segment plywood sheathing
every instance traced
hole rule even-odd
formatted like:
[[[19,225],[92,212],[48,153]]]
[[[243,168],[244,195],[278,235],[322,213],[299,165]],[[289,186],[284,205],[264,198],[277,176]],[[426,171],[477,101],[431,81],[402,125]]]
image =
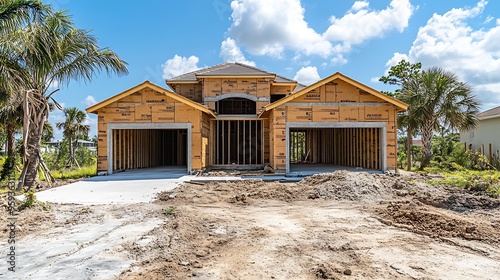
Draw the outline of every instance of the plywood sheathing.
[[[214,110],[215,110],[215,101],[209,101],[208,98],[214,98],[225,94],[232,93],[246,94],[248,95],[257,97],[259,101],[257,103],[257,109],[260,110],[264,106],[269,104],[269,97],[271,88],[269,79],[247,78],[236,78],[232,79],[226,78],[204,78],[203,85],[203,101],[206,106]]]
[[[172,84],[170,85],[172,88],[176,93],[196,102],[202,102],[203,88],[203,86],[199,83],[185,83],[181,84]]]

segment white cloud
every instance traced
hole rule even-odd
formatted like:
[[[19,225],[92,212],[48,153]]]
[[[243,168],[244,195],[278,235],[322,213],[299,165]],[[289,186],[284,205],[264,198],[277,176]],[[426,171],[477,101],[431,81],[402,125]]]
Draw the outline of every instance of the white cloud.
[[[399,53],[395,53],[392,58],[387,61],[386,65],[388,68],[388,69],[392,66],[393,66],[397,65],[400,61],[405,60],[405,61],[409,61],[408,55]]]
[[[369,4],[369,2],[365,1],[356,1],[352,6],[350,10],[350,12],[356,12],[363,9],[368,8]]]
[[[95,135],[97,135],[97,116],[95,115],[91,115],[87,114],[84,123],[85,124],[90,126],[89,135],[90,139],[91,138]]]
[[[387,63],[388,67],[404,58],[412,62],[422,62],[424,68],[436,66],[453,71],[462,79],[474,86],[477,95],[483,102],[483,110],[493,103],[500,104],[500,90],[497,86],[500,82],[500,40],[500,22],[496,21],[496,26],[489,29],[482,27],[475,29],[468,22],[480,16],[488,1],[482,0],[473,7],[453,9],[443,14],[434,14],[428,21],[426,25],[421,27],[407,55],[396,53]]]
[[[351,52],[353,46],[374,38],[379,38],[394,30],[401,32],[408,26],[409,19],[413,13],[414,8],[408,0],[393,0],[386,9],[375,11],[369,10],[369,2],[365,0],[361,1],[356,1],[342,18],[331,17],[331,26],[323,33],[317,31],[310,27],[304,16],[304,9],[301,4],[300,0],[275,0],[271,1],[251,0],[233,0],[231,4],[232,12],[231,17],[233,22],[228,33],[237,44],[253,55],[267,55],[279,58],[283,58],[285,50],[295,51],[294,60],[298,60],[303,56],[317,55],[329,59],[333,65],[341,65],[348,62],[344,55]]]
[[[221,48],[220,55],[224,60],[226,62],[238,62],[252,66],[256,66],[255,62],[252,61],[248,61],[244,56],[241,50],[237,45],[235,41],[231,38],[227,38],[226,40],[221,43]]]
[[[180,56],[176,54],[173,58],[169,59],[162,65],[163,71],[163,78],[168,79],[174,77],[199,69],[197,65],[199,58],[195,56],[191,56],[188,58]]]
[[[232,25],[229,30],[229,34],[241,45],[245,47],[248,52],[257,55],[268,55],[276,57],[281,57],[286,48],[308,55],[316,54],[325,57],[330,55],[332,51],[332,44],[310,27],[304,19],[304,10],[301,5],[300,0],[275,0],[271,1],[249,0],[235,0],[230,3],[233,10],[231,17],[233,21]]]
[[[311,84],[321,79],[319,75],[316,67],[314,66],[308,66],[306,67],[302,67],[296,74],[294,78],[294,80],[298,81],[300,83],[307,85]]]
[[[494,20],[494,17],[490,16],[488,16],[484,22],[484,24],[490,23],[490,22]]]
[[[369,39],[383,37],[387,33],[393,30],[401,32],[408,26],[408,22],[413,12],[414,8],[408,0],[392,0],[389,7],[383,10],[377,11],[368,11],[368,2],[364,1],[359,1],[355,2],[350,11],[341,18],[331,17],[331,25],[324,34],[324,37],[331,41],[339,41],[348,46],[359,44],[363,43]]]
[[[82,103],[87,106],[91,106],[97,103],[96,99],[93,96],[89,95],[88,95]]]

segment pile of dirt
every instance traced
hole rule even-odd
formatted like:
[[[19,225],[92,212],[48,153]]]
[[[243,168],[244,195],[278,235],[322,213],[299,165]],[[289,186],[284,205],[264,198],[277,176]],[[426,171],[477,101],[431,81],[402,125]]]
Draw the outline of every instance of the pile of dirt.
[[[386,182],[392,178],[383,175],[373,174],[362,172],[335,171],[335,172],[314,175],[306,178],[296,185],[308,188],[307,197],[313,199],[330,199],[339,200],[362,201],[370,201],[384,199],[392,195],[391,187],[395,184],[395,179],[392,180],[392,185]]]
[[[393,178],[382,175],[360,172],[334,171],[336,172],[314,175],[306,178],[298,183],[274,182],[265,182],[261,180],[213,181],[204,183],[196,182],[187,182],[175,190],[161,193],[157,196],[159,200],[164,201],[174,198],[191,203],[206,203],[225,202],[245,204],[249,204],[261,199],[270,199],[288,202],[300,200],[316,199],[333,200],[366,201],[376,201],[386,199],[393,195],[393,185],[403,184],[395,178]]]
[[[414,200],[400,201],[390,202],[386,207],[382,207],[377,211],[381,222],[392,225],[404,228],[416,233],[429,236],[435,238],[448,238],[452,237],[461,238],[468,240],[478,240],[489,243],[500,243],[500,218],[496,220],[494,219],[489,220],[484,219],[478,220],[472,219],[460,214],[436,208],[426,205]]]

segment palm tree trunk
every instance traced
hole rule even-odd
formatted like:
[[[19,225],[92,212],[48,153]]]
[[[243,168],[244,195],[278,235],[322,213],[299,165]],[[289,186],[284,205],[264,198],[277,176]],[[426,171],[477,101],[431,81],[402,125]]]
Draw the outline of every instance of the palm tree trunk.
[[[27,157],[23,167],[27,169],[26,170],[24,181],[24,185],[27,190],[35,186],[36,180],[38,174],[39,158],[40,148],[41,134],[35,133],[32,133],[28,139],[27,148]]]
[[[8,124],[6,125],[7,147],[7,156],[10,157],[14,157],[15,151],[15,128],[12,124]]]
[[[434,124],[432,121],[428,121],[423,124],[422,131],[422,142],[423,146],[422,157],[422,161],[420,166],[420,170],[422,170],[430,164],[430,162],[432,155],[432,140]]]
[[[44,124],[49,112],[49,107],[48,102],[44,95],[39,90],[30,90],[25,93],[23,104],[24,115],[23,132],[23,146],[24,150],[23,157],[23,170],[19,182],[18,189],[24,186],[26,191],[36,186],[35,185],[38,173],[38,168],[40,161],[40,147]]]
[[[412,165],[412,134],[410,129],[407,129],[407,150],[407,170],[410,171],[411,171]]]

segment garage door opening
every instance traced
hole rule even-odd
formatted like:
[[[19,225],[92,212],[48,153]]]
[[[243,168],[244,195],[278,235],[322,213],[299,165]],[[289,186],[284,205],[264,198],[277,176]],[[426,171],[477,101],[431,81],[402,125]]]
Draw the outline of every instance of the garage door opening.
[[[382,128],[294,128],[290,129],[289,142],[289,153],[288,157],[290,165],[290,172],[295,172],[309,170],[316,168],[331,170],[346,168],[379,170],[383,169],[382,156]]]
[[[187,148],[187,129],[112,129],[112,167],[113,171],[118,171],[132,169],[146,168],[164,166],[186,166],[188,153]]]

